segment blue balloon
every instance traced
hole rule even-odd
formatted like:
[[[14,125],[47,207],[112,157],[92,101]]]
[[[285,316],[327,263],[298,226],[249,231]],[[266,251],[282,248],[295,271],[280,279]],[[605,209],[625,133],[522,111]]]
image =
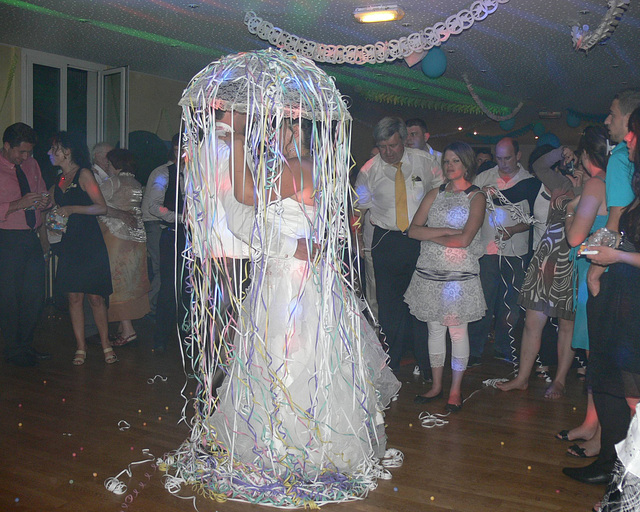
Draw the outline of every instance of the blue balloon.
[[[569,111],[567,114],[566,121],[568,126],[574,128],[578,127],[579,126],[581,122],[581,118],[576,113]]]
[[[536,146],[540,146],[548,144],[556,148],[560,147],[561,144],[559,138],[555,134],[548,132],[541,135],[537,141]]]
[[[534,134],[540,137],[541,136],[546,132],[546,128],[543,123],[539,122],[538,122],[534,124],[533,129]]]
[[[443,75],[446,69],[447,63],[447,57],[441,47],[434,47],[429,50],[427,54],[423,59],[421,65],[423,73],[430,78],[437,78]]]
[[[504,120],[499,123],[500,127],[505,131],[509,131],[513,129],[515,125],[515,118],[511,118],[511,119]]]

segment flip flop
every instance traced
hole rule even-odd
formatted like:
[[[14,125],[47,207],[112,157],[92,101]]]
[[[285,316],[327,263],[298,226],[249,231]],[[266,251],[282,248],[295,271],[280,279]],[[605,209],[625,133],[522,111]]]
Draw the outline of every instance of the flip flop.
[[[71,363],[75,366],[80,366],[84,364],[86,359],[86,351],[82,350],[77,350]]]
[[[137,340],[137,333],[134,333],[126,337],[121,336],[123,335],[118,335],[115,340],[112,341],[112,346],[119,347],[125,346],[126,345],[136,340]]]
[[[568,455],[579,458],[592,458],[597,456],[597,454],[595,455],[587,455],[585,449],[576,444],[574,444],[568,448],[567,453]]]
[[[108,364],[112,364],[118,361],[118,359],[113,349],[114,348],[109,347],[108,348],[104,348],[103,351],[105,359],[105,363]]]
[[[585,441],[585,439],[579,438],[573,439],[569,439],[568,435],[570,431],[568,430],[561,430],[560,432],[556,433],[554,437],[559,440],[571,442],[580,441]]]

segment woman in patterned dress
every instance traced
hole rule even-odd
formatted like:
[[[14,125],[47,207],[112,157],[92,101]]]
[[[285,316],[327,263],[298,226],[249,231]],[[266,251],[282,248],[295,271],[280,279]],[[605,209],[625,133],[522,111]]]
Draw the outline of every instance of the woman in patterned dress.
[[[519,298],[518,303],[526,309],[526,315],[521,347],[520,364],[517,377],[510,381],[496,384],[498,388],[504,391],[515,389],[526,390],[536,358],[541,346],[543,329],[550,317],[558,318],[558,367],[554,381],[545,393],[545,398],[560,398],[564,393],[566,376],[569,370],[574,354],[571,345],[575,317],[572,280],[574,263],[569,257],[571,249],[567,242],[564,227],[567,204],[574,198],[574,187],[582,184],[552,169],[557,163],[577,160],[572,151],[564,146],[545,153],[532,164],[534,172],[551,194],[551,199],[547,227],[529,266]]]
[[[415,397],[415,403],[426,403],[443,396],[443,372],[446,355],[446,333],[448,327],[452,343],[452,381],[446,411],[455,412],[461,409],[463,401],[461,386],[469,355],[468,323],[480,319],[485,313],[486,307],[479,277],[479,258],[484,250],[479,231],[484,219],[486,202],[484,193],[472,183],[476,167],[474,149],[462,142],[455,142],[444,148],[442,166],[446,182],[426,195],[416,213],[409,230],[409,236],[422,241],[420,254],[412,280],[405,294],[405,299],[413,316],[428,323],[429,331],[428,345],[433,378],[432,388],[426,393]]]

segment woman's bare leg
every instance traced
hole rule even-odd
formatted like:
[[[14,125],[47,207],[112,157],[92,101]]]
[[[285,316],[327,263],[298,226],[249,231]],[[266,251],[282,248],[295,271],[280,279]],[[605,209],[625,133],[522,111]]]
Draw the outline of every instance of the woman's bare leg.
[[[77,350],[86,351],[85,331],[84,320],[84,313],[83,309],[84,293],[77,293],[68,293],[69,311],[70,316],[75,339],[76,338]]]
[[[528,309],[526,311],[525,323],[521,346],[520,363],[517,377],[510,381],[505,383],[498,383],[497,387],[504,391],[509,391],[514,389],[525,390],[528,388],[528,382],[541,345],[541,335],[548,318],[544,313]]]
[[[545,398],[556,399],[564,395],[565,391],[566,377],[568,373],[575,355],[575,351],[571,346],[574,324],[572,320],[559,319],[558,339],[557,343],[558,359],[558,365],[555,378],[552,384],[547,390],[545,394]]]

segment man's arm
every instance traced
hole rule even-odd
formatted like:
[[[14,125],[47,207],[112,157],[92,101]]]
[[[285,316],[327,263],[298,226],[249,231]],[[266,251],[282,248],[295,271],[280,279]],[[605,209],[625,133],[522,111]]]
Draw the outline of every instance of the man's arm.
[[[166,222],[175,223],[175,212],[170,210],[164,206],[164,200],[168,184],[168,168],[165,167],[154,171],[155,175],[152,173],[148,182],[145,194],[148,198],[148,210],[150,214]]]

